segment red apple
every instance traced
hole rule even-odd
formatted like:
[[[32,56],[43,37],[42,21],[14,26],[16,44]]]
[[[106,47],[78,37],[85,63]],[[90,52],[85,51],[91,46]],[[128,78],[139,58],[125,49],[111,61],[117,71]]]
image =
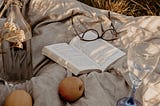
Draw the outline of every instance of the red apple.
[[[83,95],[84,89],[84,84],[82,80],[80,78],[76,77],[67,77],[65,78],[60,82],[58,90],[59,93],[62,98],[70,102],[73,102],[77,100]]]

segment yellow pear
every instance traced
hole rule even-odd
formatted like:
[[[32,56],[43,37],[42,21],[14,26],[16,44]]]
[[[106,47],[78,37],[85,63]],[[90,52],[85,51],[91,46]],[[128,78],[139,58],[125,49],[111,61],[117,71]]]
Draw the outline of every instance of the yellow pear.
[[[31,94],[29,94],[24,90],[15,90],[11,92],[7,97],[5,101],[5,105],[3,106],[32,106],[32,97],[29,95]]]

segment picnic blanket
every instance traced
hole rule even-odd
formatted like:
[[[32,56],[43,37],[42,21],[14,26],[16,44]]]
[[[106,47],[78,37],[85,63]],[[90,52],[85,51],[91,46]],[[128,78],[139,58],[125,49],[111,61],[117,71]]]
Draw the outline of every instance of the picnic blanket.
[[[20,83],[15,85],[0,85],[0,106],[3,106],[6,97],[12,90],[19,89],[23,89],[30,93],[34,101],[33,106],[116,106],[117,100],[123,97],[128,95],[130,91],[130,81],[128,75],[127,65],[126,60],[127,57],[125,56],[115,62],[107,68],[105,72],[100,73],[96,72],[92,72],[88,74],[77,76],[83,80],[85,86],[85,90],[84,94],[80,99],[75,102],[71,103],[61,100],[58,94],[58,86],[61,80],[68,76],[72,76],[73,75],[64,68],[48,58],[42,55],[41,51],[43,47],[50,44],[57,43],[65,42],[69,43],[72,38],[76,35],[73,28],[71,20],[72,18],[76,27],[77,31],[82,32],[89,28],[97,29],[99,33],[102,33],[100,27],[100,22],[106,29],[110,27],[111,21],[118,32],[122,32],[118,35],[118,39],[110,43],[122,50],[126,52],[129,44],[134,41],[138,41],[142,40],[155,43],[160,47],[160,16],[143,16],[139,17],[127,16],[111,12],[110,13],[110,18],[108,15],[109,10],[105,10],[94,8],[79,2],[75,0],[23,0],[24,4],[22,10],[24,16],[31,26],[32,30],[32,52],[34,72],[34,77],[24,83]],[[145,106],[160,106],[160,65],[159,63],[154,72],[147,78],[137,91],[135,97]],[[0,59],[0,71],[4,70],[3,69],[2,64],[2,59]],[[3,18],[0,23],[3,24]]]

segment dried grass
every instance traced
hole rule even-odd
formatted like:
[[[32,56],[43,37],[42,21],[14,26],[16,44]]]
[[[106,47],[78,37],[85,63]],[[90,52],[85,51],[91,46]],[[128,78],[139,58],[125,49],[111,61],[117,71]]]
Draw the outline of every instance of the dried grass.
[[[133,16],[146,16],[144,15],[159,16],[160,14],[160,1],[158,0],[78,0],[85,3],[91,6],[98,8],[114,11],[114,12],[126,15]]]

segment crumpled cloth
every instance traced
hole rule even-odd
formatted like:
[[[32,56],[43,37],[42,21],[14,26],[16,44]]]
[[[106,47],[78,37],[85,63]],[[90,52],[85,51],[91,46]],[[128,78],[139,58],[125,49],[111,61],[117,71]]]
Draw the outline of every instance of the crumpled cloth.
[[[115,62],[106,69],[106,71],[101,73],[93,72],[79,76],[77,76],[83,80],[85,86],[85,90],[84,94],[80,99],[73,103],[71,103],[61,100],[58,94],[58,85],[62,79],[68,76],[72,76],[73,75],[64,68],[41,54],[41,51],[44,46],[49,44],[65,42],[69,43],[70,40],[76,35],[73,29],[71,20],[73,17],[74,24],[76,27],[77,31],[82,32],[89,28],[97,29],[100,34],[102,33],[100,27],[100,22],[104,26],[104,30],[110,27],[111,22],[113,23],[117,31],[122,33],[118,34],[119,39],[110,43],[117,47],[125,52],[127,52],[128,45],[132,42],[137,41],[146,40],[144,41],[152,42],[160,46],[160,16],[143,16],[139,17],[127,16],[111,12],[109,20],[108,14],[109,10],[103,10],[91,7],[79,2],[75,0],[23,0],[24,4],[22,11],[25,18],[31,26],[32,30],[32,52],[34,71],[34,77],[30,80],[23,83],[15,84],[16,85],[6,84],[7,85],[0,84],[0,106],[3,106],[5,101],[6,96],[13,90],[18,89],[23,89],[30,93],[34,101],[32,106],[116,106],[117,100],[123,97],[128,95],[130,91],[130,81],[128,75],[126,60],[127,57],[125,56]],[[145,106],[160,106],[160,70],[160,65],[159,63],[154,72],[144,80],[144,82],[137,91],[135,97]],[[0,71],[4,70],[3,69],[2,64],[0,64]],[[0,24],[4,23],[2,19]],[[2,63],[2,59],[0,59],[0,63]]]

